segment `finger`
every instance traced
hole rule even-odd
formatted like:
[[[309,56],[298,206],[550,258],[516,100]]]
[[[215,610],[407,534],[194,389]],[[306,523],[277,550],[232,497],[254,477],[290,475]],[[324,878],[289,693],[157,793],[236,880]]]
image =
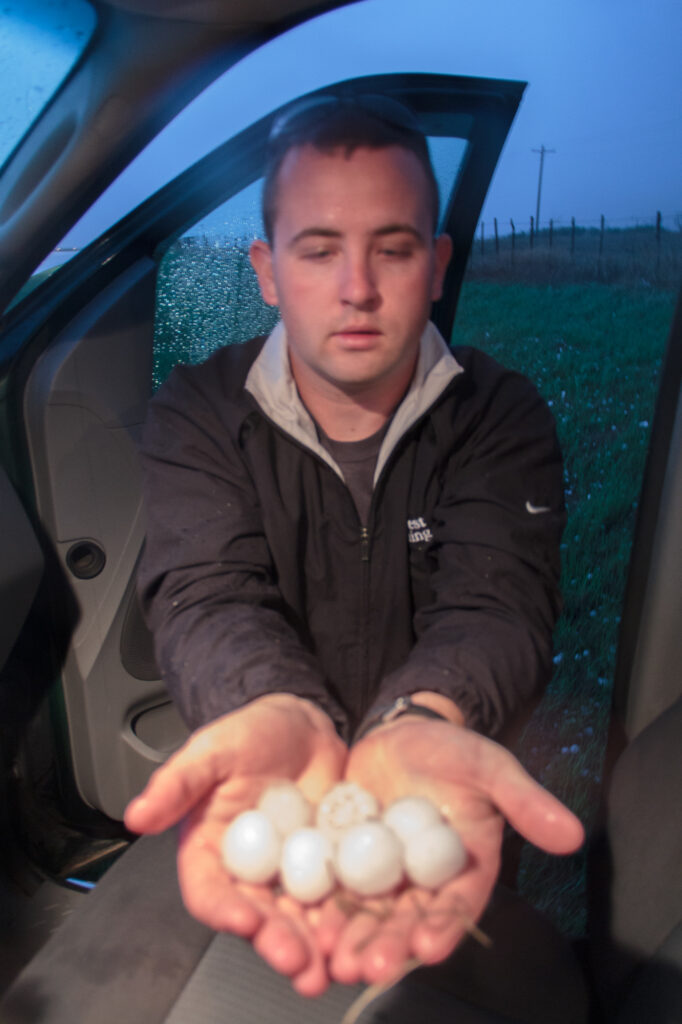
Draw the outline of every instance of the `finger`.
[[[381,923],[374,936],[370,938],[360,953],[361,969],[364,981],[370,984],[388,982],[399,973],[411,955],[413,931],[420,920],[418,907],[413,907],[396,912],[387,920]]]
[[[293,986],[299,995],[309,998],[315,998],[323,994],[329,986],[330,980],[326,967],[325,961],[319,951],[310,961],[306,969],[293,979]]]
[[[319,914],[319,907],[307,908],[286,894],[278,899],[278,906],[289,918],[292,929],[297,931],[300,939],[305,945],[308,955],[308,961],[305,967],[293,977],[293,986],[300,995],[308,997],[320,996],[328,988],[330,981],[325,956],[319,946],[314,929],[311,923]]]
[[[344,984],[355,984],[363,980],[363,954],[367,945],[378,933],[379,921],[376,915],[367,912],[359,911],[348,923],[339,936],[336,947],[331,956],[329,967],[331,976],[337,981]]]
[[[279,899],[277,911],[267,919],[258,932],[254,941],[254,948],[273,969],[291,978],[293,986],[300,995],[308,997],[320,996],[329,986],[329,978],[324,957],[316,943],[314,934],[307,922],[304,909],[293,900],[284,897]]]
[[[293,986],[300,995],[311,998],[319,996],[328,988],[330,980],[325,957],[313,937],[308,933],[308,942],[309,958],[307,966],[293,979]]]
[[[254,939],[254,948],[271,967],[279,973],[291,977],[304,971],[310,960],[310,952],[307,944],[291,920],[281,913],[277,911],[261,925]]]
[[[485,895],[476,896],[473,903],[453,887],[446,887],[443,891],[432,898],[423,913],[413,932],[411,953],[425,963],[438,963],[450,955],[459,943],[466,935],[476,931],[476,923],[489,897],[489,888]]]
[[[335,895],[328,899],[319,907],[309,912],[309,921],[315,935],[316,941],[319,948],[324,956],[330,957],[336,948],[341,934],[348,925],[351,914],[343,905],[342,899]],[[354,914],[356,908],[352,908]]]

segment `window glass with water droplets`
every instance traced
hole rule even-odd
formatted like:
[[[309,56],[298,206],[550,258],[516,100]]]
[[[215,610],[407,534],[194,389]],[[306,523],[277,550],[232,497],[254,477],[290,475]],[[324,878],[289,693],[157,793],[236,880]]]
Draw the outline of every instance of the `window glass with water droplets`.
[[[96,23],[96,15],[93,6],[85,0],[4,0],[0,7],[0,96],[2,103],[2,116],[0,120],[0,168],[4,165],[16,146],[57,90],[89,41]]]

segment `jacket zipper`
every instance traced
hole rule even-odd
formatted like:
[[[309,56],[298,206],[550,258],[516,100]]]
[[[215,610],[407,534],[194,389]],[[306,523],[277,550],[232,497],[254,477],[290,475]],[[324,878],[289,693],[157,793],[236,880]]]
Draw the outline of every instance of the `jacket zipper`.
[[[361,594],[362,623],[361,628],[360,661],[360,695],[359,707],[361,716],[363,718],[368,704],[369,678],[369,657],[371,599],[370,590],[370,536],[368,526],[363,524],[361,530],[360,556],[362,565]]]

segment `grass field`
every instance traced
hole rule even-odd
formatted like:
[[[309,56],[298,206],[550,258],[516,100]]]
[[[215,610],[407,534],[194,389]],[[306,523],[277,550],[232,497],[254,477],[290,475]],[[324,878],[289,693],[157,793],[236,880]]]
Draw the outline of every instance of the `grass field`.
[[[514,283],[511,267],[484,274],[474,258],[460,299],[453,342],[475,345],[531,377],[553,409],[564,454],[568,523],[563,546],[564,613],[555,634],[555,675],[547,693],[520,742],[518,753],[531,772],[590,824],[598,801],[621,606],[641,478],[645,461],[660,366],[675,299],[674,292],[640,282],[636,287],[593,282],[570,283],[569,267],[565,267],[559,284]],[[239,248],[181,241],[165,257],[159,274],[154,379],[158,385],[175,361],[199,362],[218,346],[270,330],[277,314],[260,303],[255,280]],[[567,859],[549,858],[527,847],[521,861],[520,886],[528,898],[543,909],[569,934],[579,936],[584,929],[583,868],[581,855]]]
[[[453,341],[477,346],[532,378],[553,408],[565,460],[566,499],[569,517],[563,545],[563,575],[564,611],[555,634],[555,674],[548,691],[521,740],[518,755],[540,781],[569,804],[589,827],[597,805],[608,720],[620,611],[661,362],[675,299],[674,293],[646,288],[632,289],[596,284],[551,287],[469,280],[462,290]],[[527,846],[521,862],[520,887],[530,901],[544,909],[568,933],[577,937],[584,928],[582,855],[567,859],[549,858]]]

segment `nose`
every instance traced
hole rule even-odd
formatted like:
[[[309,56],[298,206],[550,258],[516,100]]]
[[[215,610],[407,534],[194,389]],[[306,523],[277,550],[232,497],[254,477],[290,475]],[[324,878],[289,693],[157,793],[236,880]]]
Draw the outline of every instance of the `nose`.
[[[374,309],[379,303],[379,293],[374,269],[368,254],[359,252],[354,254],[347,254],[340,269],[339,293],[342,303],[350,305],[360,309]]]

